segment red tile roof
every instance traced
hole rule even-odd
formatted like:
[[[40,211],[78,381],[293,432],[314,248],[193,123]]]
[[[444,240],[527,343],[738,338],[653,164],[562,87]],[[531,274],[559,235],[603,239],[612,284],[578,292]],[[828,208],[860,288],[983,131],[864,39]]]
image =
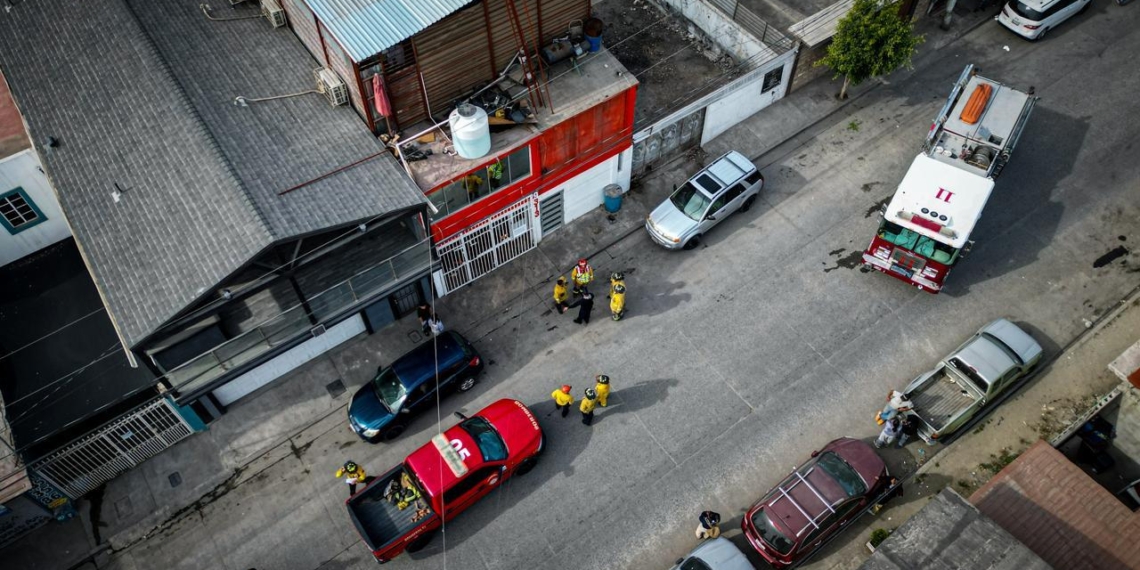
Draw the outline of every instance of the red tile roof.
[[[11,96],[6,80],[0,74],[0,160],[30,147],[30,142],[27,136],[22,118]]]
[[[1140,512],[1134,513],[1059,452],[1044,441],[1039,441],[970,497],[970,502],[1053,567],[1069,569],[1117,569],[1140,568]]]

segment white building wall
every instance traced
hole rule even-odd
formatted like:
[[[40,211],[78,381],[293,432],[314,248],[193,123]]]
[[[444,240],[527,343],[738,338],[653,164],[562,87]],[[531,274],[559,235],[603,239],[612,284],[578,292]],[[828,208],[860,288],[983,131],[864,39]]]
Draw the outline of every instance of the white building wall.
[[[698,28],[708,37],[712,39],[723,49],[733,54],[737,59],[746,60],[755,58],[760,59],[769,55],[775,55],[773,51],[740,26],[723,12],[703,0],[660,0],[665,4],[682,14],[691,24]]]
[[[564,223],[568,223],[603,204],[603,188],[610,184],[618,184],[625,192],[629,190],[630,182],[632,148],[629,148],[565,182],[553,191],[562,191],[564,198]]]
[[[357,335],[366,332],[365,321],[359,312],[348,319],[328,328],[324,334],[310,339],[231,381],[212,392],[222,405],[228,405],[247,395]]]
[[[735,90],[707,106],[701,140],[702,145],[774,102],[784,97],[791,78],[796,51],[790,51],[764,64],[755,74],[754,78],[746,84],[735,86]],[[780,82],[778,86],[763,93],[764,75],[773,70],[779,69],[783,66]]]
[[[27,149],[0,160],[0,195],[4,195],[20,187],[44,217],[45,221],[14,234],[0,224],[0,267],[72,236],[70,230],[49,181],[43,172],[37,155],[31,149]]]

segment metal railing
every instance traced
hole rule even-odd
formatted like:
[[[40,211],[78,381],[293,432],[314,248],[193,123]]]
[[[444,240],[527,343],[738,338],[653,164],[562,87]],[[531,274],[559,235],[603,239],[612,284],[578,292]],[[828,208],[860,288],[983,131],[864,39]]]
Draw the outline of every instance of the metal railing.
[[[77,499],[123,472],[154,456],[190,435],[193,430],[165,398],[157,398],[44,458],[35,462],[30,468],[63,491],[72,499]]]
[[[794,47],[795,42],[780,31],[770,25],[751,10],[741,5],[738,0],[706,0],[711,4],[723,12],[739,25],[751,33],[764,44],[778,51],[788,51]]]
[[[423,240],[372,267],[364,270],[308,299],[309,313],[302,304],[294,306],[166,373],[171,385],[184,393],[194,390],[282,344],[312,330],[314,325],[339,314],[349,307],[367,299],[378,291],[390,286],[430,265],[429,240]]]

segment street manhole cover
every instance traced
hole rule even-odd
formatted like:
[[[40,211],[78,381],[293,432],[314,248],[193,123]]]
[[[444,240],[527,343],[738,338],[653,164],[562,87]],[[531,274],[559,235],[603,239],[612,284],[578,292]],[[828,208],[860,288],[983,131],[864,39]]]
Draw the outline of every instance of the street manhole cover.
[[[425,337],[418,331],[412,331],[408,333],[409,339],[414,343],[419,343]]]
[[[346,391],[345,384],[339,379],[331,383],[326,386],[326,389],[332,398],[336,398],[340,395]]]
[[[168,479],[172,488],[179,486],[182,482],[182,478],[179,472],[174,472],[168,476]]]

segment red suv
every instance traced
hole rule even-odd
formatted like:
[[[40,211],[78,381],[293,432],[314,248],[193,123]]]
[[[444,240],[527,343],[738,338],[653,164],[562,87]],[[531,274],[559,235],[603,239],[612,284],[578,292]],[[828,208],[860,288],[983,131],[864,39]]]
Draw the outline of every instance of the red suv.
[[[886,466],[871,445],[855,439],[842,438],[831,442],[779,484],[749,510],[742,523],[742,528],[750,543],[763,559],[775,568],[785,568],[804,561],[827,541],[879,499],[890,487],[890,477]]]

